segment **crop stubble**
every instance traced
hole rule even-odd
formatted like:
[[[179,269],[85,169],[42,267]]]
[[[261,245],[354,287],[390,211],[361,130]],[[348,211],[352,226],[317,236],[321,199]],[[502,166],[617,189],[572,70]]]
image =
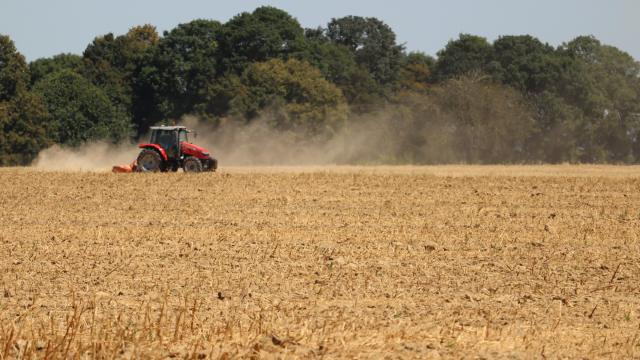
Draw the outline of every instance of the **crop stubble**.
[[[640,357],[640,169],[636,167],[459,167],[299,168],[227,169],[215,174],[120,174],[81,172],[45,172],[26,169],[1,169],[0,179],[0,357],[201,357],[295,356],[370,357],[393,354],[404,357],[625,357]]]

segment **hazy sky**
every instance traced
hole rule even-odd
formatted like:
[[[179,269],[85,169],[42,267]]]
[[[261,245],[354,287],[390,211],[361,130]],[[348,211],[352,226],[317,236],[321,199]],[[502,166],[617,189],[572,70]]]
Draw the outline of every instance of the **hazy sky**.
[[[469,33],[484,36],[491,40],[505,34],[530,34],[555,46],[570,40],[579,35],[592,34],[605,43],[619,47],[640,60],[640,0],[459,0],[439,1],[397,0],[393,1],[371,0],[274,0],[270,1],[238,0],[234,1],[192,0],[0,0],[0,34],[9,35],[29,61],[65,52],[80,54],[94,37],[110,32],[121,35],[133,26],[148,23],[155,25],[160,32],[170,29],[178,24],[198,18],[214,19],[224,22],[239,12],[250,11],[261,5],[272,5],[285,10],[298,19],[303,27],[324,26],[331,18],[349,15],[372,16],[383,20],[393,28],[400,43],[405,43],[408,50],[418,50],[433,55],[459,33]]]

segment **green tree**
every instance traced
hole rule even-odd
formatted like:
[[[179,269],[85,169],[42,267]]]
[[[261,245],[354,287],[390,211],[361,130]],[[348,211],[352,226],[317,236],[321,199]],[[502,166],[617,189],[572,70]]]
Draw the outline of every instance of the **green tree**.
[[[147,127],[157,122],[168,119],[176,119],[188,113],[199,112],[204,114],[213,110],[207,107],[207,102],[211,99],[208,90],[216,80],[218,69],[218,44],[217,39],[221,30],[221,25],[218,21],[200,20],[195,20],[188,23],[181,24],[169,32],[165,32],[164,36],[154,48],[148,53],[143,65],[139,69],[136,75],[136,92],[135,121],[138,126],[139,133],[146,131]]]
[[[35,94],[21,90],[9,101],[0,101],[0,166],[15,165],[27,165],[38,155],[39,151],[51,144],[47,130],[49,119],[49,115],[41,98]]]
[[[131,135],[131,125],[128,118],[119,107],[113,105],[102,89],[96,86],[80,75],[69,70],[64,70],[49,75],[37,83],[34,89],[43,99],[51,116],[51,137],[57,143],[74,146],[86,141],[98,139],[109,139],[115,142],[127,138]]]
[[[324,34],[324,29],[307,30],[307,48],[300,58],[310,63],[319,69],[327,80],[338,86],[354,111],[361,113],[370,110],[371,104],[383,103],[385,93],[383,88],[373,78],[367,70],[356,62],[354,53],[347,46],[330,41]]]
[[[431,71],[435,64],[435,59],[420,52],[413,52],[404,57],[400,73],[399,86],[402,90],[419,91],[417,92],[424,91],[428,88],[431,77]]]
[[[209,82],[203,90],[203,97],[201,102],[194,107],[192,113],[198,115],[201,121],[205,121],[212,125],[217,126],[222,118],[228,115],[232,108],[232,100],[239,95],[244,93],[246,89],[242,83],[241,76],[231,72],[217,78],[216,81]]]
[[[614,47],[605,45],[593,37],[581,36],[564,45],[562,49],[573,61],[572,66],[567,68],[562,79],[560,93],[568,103],[580,109],[584,113],[577,135],[577,145],[582,151],[581,162],[622,162],[639,161],[640,155],[636,151],[640,129],[640,119],[637,115],[640,111],[640,94],[639,90],[640,74],[640,65],[628,54]]]
[[[527,96],[534,112],[535,126],[527,142],[527,161],[574,162],[580,159],[582,151],[575,136],[581,131],[584,119],[582,111],[566,101],[562,88],[566,86],[567,75],[571,73],[572,61],[564,52],[559,51],[531,36],[503,36],[493,43],[492,61],[487,69],[494,79],[517,89]],[[569,77],[581,76],[575,72]]]
[[[88,45],[83,54],[83,65],[80,72],[95,85],[103,89],[116,106],[121,106],[126,112],[131,112],[135,96],[133,88],[134,76],[137,69],[141,64],[147,51],[158,43],[159,37],[154,26],[150,25],[144,25],[131,28],[126,34],[116,37],[111,33],[95,38],[92,43]]]
[[[492,57],[492,46],[485,38],[467,34],[460,34],[459,38],[448,42],[444,49],[438,52],[438,58],[434,70],[434,80],[439,81],[443,81],[450,78],[454,78],[463,75],[473,73],[486,73]]]
[[[310,63],[320,70],[326,79],[341,87],[351,84],[353,74],[357,71],[358,66],[356,62],[353,54],[346,46],[334,43],[325,38],[314,38],[308,40],[307,48],[301,59]]]
[[[382,85],[393,84],[398,78],[401,65],[403,46],[396,44],[396,36],[392,29],[383,22],[376,18],[367,18],[356,16],[349,16],[337,19],[332,19],[327,28],[327,36],[331,41],[348,47],[355,55],[356,62],[370,72],[375,80]]]
[[[59,54],[49,58],[41,58],[31,62],[29,65],[29,69],[31,76],[31,87],[40,80],[49,74],[66,69],[78,72],[80,72],[83,62],[81,56],[73,54]]]
[[[527,159],[527,142],[534,129],[533,113],[524,97],[515,89],[493,82],[486,78],[464,76],[456,79],[449,80],[434,90],[437,103],[444,113],[448,114],[453,120],[454,132],[452,145],[461,161],[472,163],[510,163],[522,161]]]
[[[551,91],[560,75],[562,63],[554,48],[529,35],[521,36],[502,36],[493,43],[492,61],[490,65],[489,71],[494,78],[527,93],[539,93],[546,90]]]
[[[24,57],[17,51],[13,42],[8,36],[0,35],[0,101],[7,101],[14,97],[19,91],[24,90],[29,82],[29,72]]]
[[[17,51],[13,42],[9,37],[0,35],[0,165],[26,165],[36,156],[41,149],[49,145],[46,130],[48,114],[40,98],[28,92],[29,73],[25,58]]]
[[[272,125],[276,128],[283,129],[304,128],[314,132],[320,132],[326,130],[335,130],[346,120],[347,108],[344,98],[340,90],[324,78],[318,69],[305,62],[294,59],[283,61],[279,59],[273,59],[266,62],[251,64],[242,76],[242,82],[246,90],[233,99],[234,110],[248,119],[252,119],[266,112]]]
[[[545,91],[530,96],[531,105],[534,111],[535,127],[530,137],[527,141],[527,161],[542,161],[551,163],[578,162],[582,156],[583,149],[579,146],[577,136],[581,130],[582,123],[584,124],[583,113],[580,109],[568,103],[559,95],[551,91]]]
[[[245,12],[236,16],[224,24],[219,40],[221,60],[223,66],[221,70],[241,73],[250,62],[261,62],[275,58],[286,59],[292,55],[303,51],[305,47],[304,31],[299,22],[285,11],[273,7],[265,6],[258,8],[251,13]]]

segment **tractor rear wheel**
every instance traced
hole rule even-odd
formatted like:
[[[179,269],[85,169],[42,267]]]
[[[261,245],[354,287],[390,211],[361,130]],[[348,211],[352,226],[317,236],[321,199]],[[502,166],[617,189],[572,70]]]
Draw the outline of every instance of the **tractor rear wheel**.
[[[162,159],[160,155],[156,151],[149,149],[143,149],[140,153],[137,159],[137,166],[136,170],[139,172],[156,172],[161,171],[162,167]]]
[[[185,173],[198,173],[203,171],[202,162],[198,159],[193,157],[189,157],[183,160],[183,169]]]

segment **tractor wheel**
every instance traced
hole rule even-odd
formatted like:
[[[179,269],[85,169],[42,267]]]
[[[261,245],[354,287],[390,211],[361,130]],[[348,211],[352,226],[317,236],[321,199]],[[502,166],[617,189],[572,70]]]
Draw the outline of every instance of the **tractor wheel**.
[[[203,170],[205,171],[209,171],[211,172],[216,171],[217,167],[217,161],[215,158],[209,157],[210,158],[201,161],[203,165]]]
[[[156,151],[149,149],[143,149],[140,153],[137,159],[137,166],[136,170],[139,172],[157,172],[162,170],[162,159],[160,155]]]
[[[199,159],[192,157],[187,157],[183,162],[183,169],[185,173],[197,173],[202,172],[203,169],[201,161]]]

